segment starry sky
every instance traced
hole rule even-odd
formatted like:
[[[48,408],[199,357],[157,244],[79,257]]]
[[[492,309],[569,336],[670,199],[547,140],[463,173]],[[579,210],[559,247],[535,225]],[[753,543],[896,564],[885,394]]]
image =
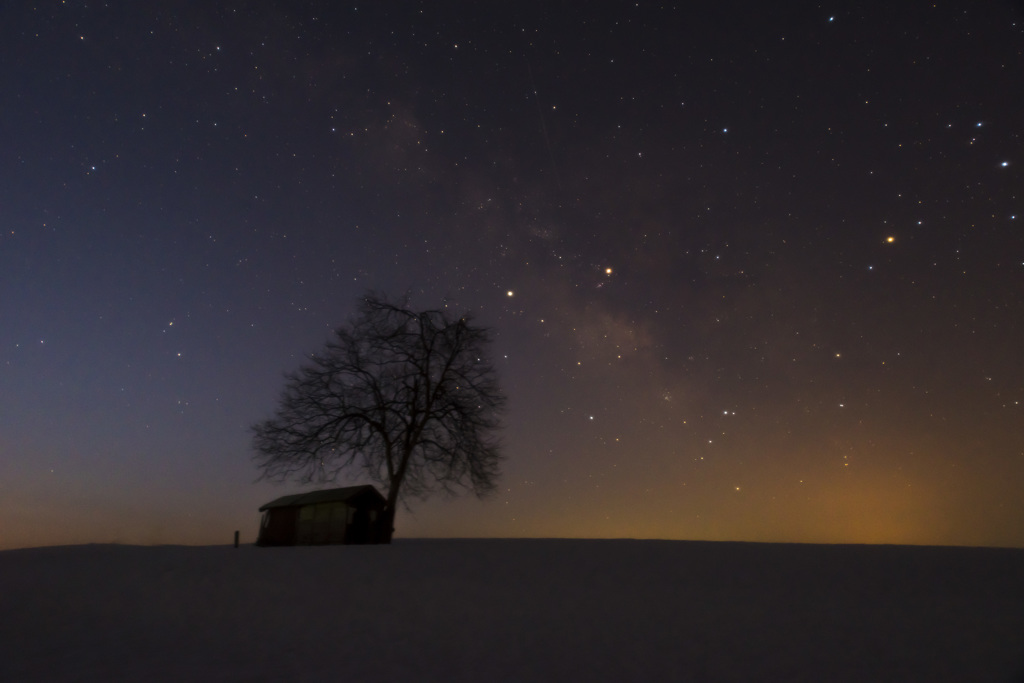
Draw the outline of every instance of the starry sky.
[[[368,289],[410,297],[413,306],[471,311],[495,332],[494,354],[507,395],[504,477],[492,498],[430,499],[398,514],[396,536],[592,537],[1024,546],[1024,184],[1024,9],[1012,2],[659,3],[207,2],[130,3],[68,0],[3,3],[0,19],[0,548],[94,542],[207,544],[255,540],[259,504],[304,487],[256,481],[248,426],[272,413],[286,373],[320,347]]]

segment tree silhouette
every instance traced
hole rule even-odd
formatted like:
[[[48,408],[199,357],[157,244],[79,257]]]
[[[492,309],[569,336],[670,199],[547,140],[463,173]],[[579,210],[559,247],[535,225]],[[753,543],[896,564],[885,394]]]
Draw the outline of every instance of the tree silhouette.
[[[263,478],[281,481],[294,477],[305,483],[335,481],[344,470],[359,469],[387,490],[387,505],[380,526],[383,542],[390,542],[397,502],[426,497],[437,490],[452,494],[462,488],[482,497],[493,491],[500,473],[501,456],[498,436],[505,399],[488,353],[491,341],[488,329],[474,325],[469,315],[455,317],[443,310],[414,311],[372,293],[364,297],[356,315],[347,325],[336,330],[321,352],[313,355],[299,370],[286,376],[286,383],[274,416],[252,426],[255,461]]]

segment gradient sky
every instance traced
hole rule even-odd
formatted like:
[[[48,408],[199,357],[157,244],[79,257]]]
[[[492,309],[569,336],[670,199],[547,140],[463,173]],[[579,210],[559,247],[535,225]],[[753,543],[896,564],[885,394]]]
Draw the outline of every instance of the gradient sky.
[[[505,474],[494,498],[433,499],[398,515],[396,536],[555,536],[1024,546],[1024,184],[1024,10],[1012,2],[735,3],[555,2],[479,3],[145,2],[4,2],[0,25],[0,548],[71,543],[228,543],[237,528],[244,542],[256,539],[259,504],[304,487],[256,482],[248,425],[271,414],[284,377],[353,313],[357,296],[369,289],[410,296],[416,306],[471,310],[496,333],[495,354],[508,397]]]

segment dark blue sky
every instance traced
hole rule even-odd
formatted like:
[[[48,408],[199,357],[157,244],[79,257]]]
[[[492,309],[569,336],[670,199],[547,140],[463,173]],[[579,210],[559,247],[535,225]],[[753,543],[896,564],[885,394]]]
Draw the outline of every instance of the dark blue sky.
[[[400,535],[589,536],[1024,545],[1024,362],[1024,245],[1021,192],[1024,16],[1016,3],[717,3],[714,8],[635,3],[512,3],[498,9],[473,3],[161,3],[41,2],[0,8],[0,134],[0,517],[0,547],[87,542],[218,543],[255,534],[258,505],[300,486],[255,484],[247,427],[272,411],[283,377],[352,313],[357,296],[369,289],[410,296],[415,305],[471,310],[495,332],[499,365],[510,399],[504,480],[491,500],[430,501],[398,516]]]

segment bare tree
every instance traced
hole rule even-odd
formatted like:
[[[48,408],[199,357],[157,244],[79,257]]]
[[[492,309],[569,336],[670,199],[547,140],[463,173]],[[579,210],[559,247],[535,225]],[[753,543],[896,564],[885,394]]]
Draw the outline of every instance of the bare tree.
[[[490,335],[487,329],[474,325],[469,314],[457,318],[442,310],[416,312],[371,293],[362,300],[358,313],[347,326],[337,329],[325,348],[287,378],[275,415],[252,426],[255,460],[264,478],[281,481],[293,477],[306,483],[335,481],[344,470],[359,469],[387,490],[387,507],[381,523],[383,541],[390,542],[397,502],[424,497],[437,490],[449,493],[468,489],[481,497],[493,491],[500,473],[501,456],[497,434],[506,400],[489,357]]]

